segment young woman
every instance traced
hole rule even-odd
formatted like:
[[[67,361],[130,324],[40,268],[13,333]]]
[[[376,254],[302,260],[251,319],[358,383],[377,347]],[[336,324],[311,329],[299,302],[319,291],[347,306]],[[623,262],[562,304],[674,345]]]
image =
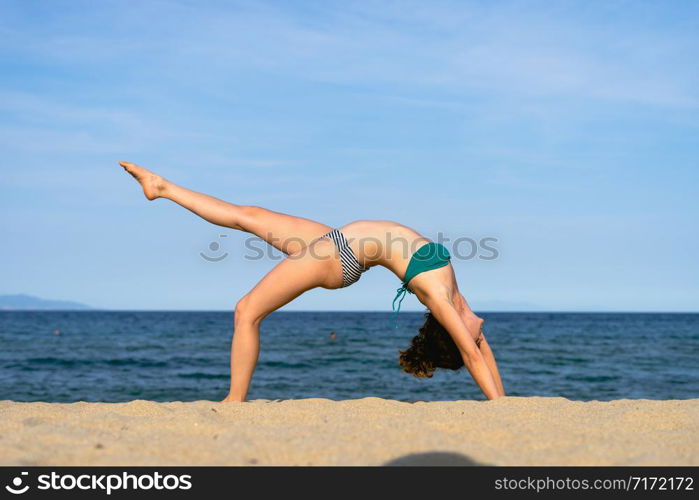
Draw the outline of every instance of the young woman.
[[[408,349],[400,353],[400,364],[405,371],[419,377],[431,377],[436,368],[458,369],[464,365],[487,398],[492,399],[505,395],[494,357],[482,330],[483,320],[475,314],[459,291],[448,251],[443,245],[431,242],[410,228],[394,222],[361,220],[336,229],[314,221],[271,211],[257,206],[235,205],[179,186],[150,171],[129,162],[120,162],[121,166],[140,183],[147,199],[167,198],[214,224],[255,234],[289,256],[274,268],[246,295],[236,304],[231,355],[231,380],[229,393],[224,401],[244,401],[259,355],[259,325],[264,318],[308,290],[318,287],[333,289],[349,286],[358,280],[362,273],[374,266],[384,266],[404,281],[393,303],[400,302],[406,293],[413,293],[429,310],[424,324]]]

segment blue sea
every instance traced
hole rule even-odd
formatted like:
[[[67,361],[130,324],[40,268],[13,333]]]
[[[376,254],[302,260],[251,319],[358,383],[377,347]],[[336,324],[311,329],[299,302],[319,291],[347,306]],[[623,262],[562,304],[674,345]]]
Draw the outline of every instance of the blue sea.
[[[83,400],[119,402],[140,399],[163,401],[221,400],[227,393],[229,381],[229,352],[233,318],[231,312],[50,312],[0,311],[0,400],[66,402]],[[495,353],[508,396],[560,396],[576,400],[607,400],[623,398],[680,399],[699,397],[699,314],[553,313],[479,313],[486,320],[484,330]],[[396,330],[392,326],[390,313],[366,312],[276,312],[262,324],[260,358],[248,398],[253,399],[283,399],[321,397],[339,400],[372,396],[408,401],[484,399],[465,369],[456,372],[439,370],[432,379],[417,379],[399,370],[397,350],[406,348],[422,321],[421,313],[400,313]]]

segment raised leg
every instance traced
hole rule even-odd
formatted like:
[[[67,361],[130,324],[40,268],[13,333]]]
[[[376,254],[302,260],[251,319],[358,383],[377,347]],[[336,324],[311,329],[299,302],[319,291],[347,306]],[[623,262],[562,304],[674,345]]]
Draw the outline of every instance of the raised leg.
[[[122,167],[140,183],[147,199],[165,198],[173,201],[213,224],[244,231],[254,234],[280,250],[288,254],[296,253],[307,246],[316,239],[331,230],[329,226],[307,219],[276,212],[256,206],[237,205],[181,187],[146,169],[129,162],[119,162]]]
[[[321,240],[313,244],[313,252],[303,251],[299,254],[291,256],[280,263],[273,269],[244,297],[239,301],[235,309],[234,330],[231,351],[231,380],[229,393],[224,402],[241,401],[245,400],[259,354],[259,329],[261,321],[270,313],[291,301],[307,290],[318,287],[337,288],[341,283],[341,274],[338,260],[333,258],[335,250],[331,241]]]

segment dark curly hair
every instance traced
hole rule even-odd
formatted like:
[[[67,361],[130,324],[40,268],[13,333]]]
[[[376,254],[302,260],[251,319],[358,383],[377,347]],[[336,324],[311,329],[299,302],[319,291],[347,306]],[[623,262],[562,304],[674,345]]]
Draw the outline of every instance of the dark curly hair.
[[[404,351],[400,351],[399,363],[404,371],[418,377],[432,377],[436,368],[441,368],[457,370],[464,366],[463,358],[455,343],[448,332],[434,317],[431,313],[427,312],[425,316],[425,322],[419,330],[419,334],[412,339],[410,347]]]

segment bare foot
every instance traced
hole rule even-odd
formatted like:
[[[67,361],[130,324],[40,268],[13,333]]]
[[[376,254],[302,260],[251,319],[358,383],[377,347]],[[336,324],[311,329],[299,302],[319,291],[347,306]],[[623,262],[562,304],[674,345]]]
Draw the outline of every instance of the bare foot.
[[[239,399],[232,398],[230,395],[223,400],[219,402],[221,403],[238,402],[243,402]]]
[[[150,171],[135,164],[128,162],[120,161],[119,164],[142,185],[145,197],[150,201],[162,196],[166,186],[166,182],[164,178]]]

